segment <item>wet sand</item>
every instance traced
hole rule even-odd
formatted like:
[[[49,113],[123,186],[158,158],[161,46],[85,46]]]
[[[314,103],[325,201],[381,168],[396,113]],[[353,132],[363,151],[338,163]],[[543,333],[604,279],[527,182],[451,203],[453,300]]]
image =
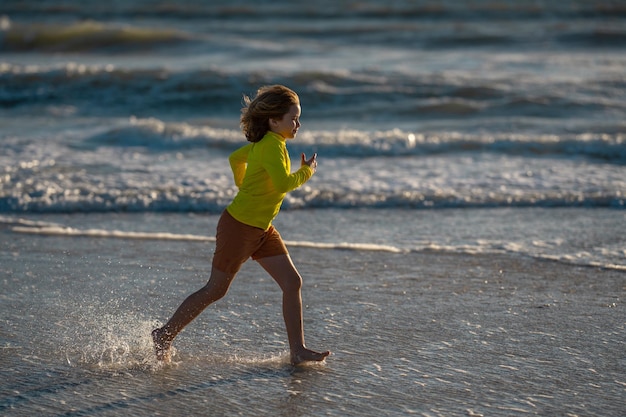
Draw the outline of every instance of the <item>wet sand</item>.
[[[166,319],[184,296],[204,284],[212,243],[32,236],[3,231],[0,256],[0,350],[1,354],[0,413],[4,415],[193,415],[197,413],[219,415],[361,416],[396,415],[550,415],[603,416],[620,415],[626,396],[626,357],[624,353],[626,273],[521,257],[424,253],[397,254],[381,252],[292,248],[292,256],[304,278],[305,328],[309,347],[334,352],[323,365],[300,368],[290,367],[280,311],[280,294],[276,285],[252,262],[245,265],[226,298],[209,308],[176,341],[175,365],[163,368],[155,364],[149,333],[153,325]]]

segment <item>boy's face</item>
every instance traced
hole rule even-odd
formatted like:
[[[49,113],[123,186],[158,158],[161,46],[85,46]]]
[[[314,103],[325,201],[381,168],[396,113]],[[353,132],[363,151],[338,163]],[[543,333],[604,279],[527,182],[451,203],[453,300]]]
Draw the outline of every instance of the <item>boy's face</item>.
[[[295,137],[299,128],[301,125],[299,119],[301,113],[301,109],[300,105],[293,104],[290,108],[288,112],[280,119],[270,119],[269,123],[271,131],[280,135],[286,139],[291,139]]]

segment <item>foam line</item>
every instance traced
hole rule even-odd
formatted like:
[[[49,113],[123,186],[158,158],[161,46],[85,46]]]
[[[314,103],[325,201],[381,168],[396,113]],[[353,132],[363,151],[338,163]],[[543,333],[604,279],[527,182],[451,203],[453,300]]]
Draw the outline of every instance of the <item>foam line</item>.
[[[462,253],[470,255],[505,253],[520,254],[538,259],[559,262],[565,264],[601,268],[622,271],[626,271],[626,266],[612,263],[607,263],[590,260],[576,260],[571,257],[546,254],[531,253],[516,247],[499,248],[491,246],[479,246],[465,245],[451,246],[430,244],[425,246],[405,249],[390,245],[368,243],[334,242],[284,241],[288,247],[295,247],[330,250],[370,251],[377,252],[400,253],[416,252],[421,253],[435,252],[446,253]],[[54,236],[151,240],[202,242],[215,242],[215,237],[191,234],[181,234],[165,232],[140,232],[98,229],[79,229],[56,224],[19,219],[13,219],[0,216],[0,223],[15,225],[10,229],[15,233]]]
[[[17,233],[78,237],[116,238],[121,239],[159,240],[190,241],[215,241],[215,237],[187,234],[178,234],[162,232],[133,232],[113,230],[93,229],[87,229],[83,230],[69,227],[54,226],[32,227],[15,226],[11,230]]]
[[[302,241],[285,241],[286,246],[323,249],[338,249],[360,251],[377,251],[382,252],[403,253],[408,251],[393,246],[363,243],[350,243],[346,242],[334,243],[312,242]]]
[[[16,233],[56,236],[79,237],[106,238],[149,240],[187,241],[214,242],[216,238],[207,236],[190,234],[179,234],[163,232],[137,232],[113,230],[95,229],[79,229],[57,225],[14,226],[10,229]],[[376,251],[396,253],[402,253],[406,251],[394,246],[364,243],[351,243],[347,242],[331,243],[300,241],[285,241],[286,246],[307,248],[326,249],[334,249],[360,251]]]

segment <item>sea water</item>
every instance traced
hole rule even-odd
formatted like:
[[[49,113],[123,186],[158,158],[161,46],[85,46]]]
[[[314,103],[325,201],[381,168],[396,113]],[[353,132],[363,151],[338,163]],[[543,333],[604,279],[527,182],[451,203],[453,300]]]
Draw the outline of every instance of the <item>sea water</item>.
[[[326,2],[221,3],[178,2],[155,5],[140,1],[110,4],[65,1],[58,7],[46,2],[3,2],[0,68],[0,116],[2,122],[0,164],[0,213],[16,217],[38,213],[219,213],[236,193],[227,160],[228,153],[245,143],[237,123],[243,97],[265,84],[282,83],[294,88],[302,98],[302,129],[289,148],[295,162],[301,153],[318,153],[319,171],[304,187],[288,195],[282,210],[307,209],[405,209],[413,213],[503,208],[511,214],[506,222],[513,223],[521,208],[572,208],[573,218],[606,218],[599,210],[610,210],[618,231],[623,225],[626,150],[625,146],[624,10],[612,3],[562,2],[507,2],[496,8],[491,2],[395,2],[390,4]],[[558,235],[538,236],[536,242],[547,242],[549,256],[594,265],[623,267],[626,263],[622,242],[592,242],[589,251],[572,250]],[[455,248],[466,242],[446,242],[444,234],[433,232],[424,246]],[[534,252],[525,244],[517,247],[526,252]]]
[[[523,246],[528,229],[554,223],[568,230],[568,222],[593,224],[603,241],[618,241],[622,234],[613,230],[616,210],[598,210],[606,217],[603,221],[581,209],[518,209],[522,213],[511,213],[509,209],[430,211],[325,209],[283,212],[277,225],[288,240],[291,256],[303,276],[304,323],[308,347],[333,351],[324,363],[292,368],[281,313],[281,295],[277,285],[253,262],[245,263],[226,297],[208,308],[176,339],[173,365],[162,366],[156,362],[149,331],[164,322],[188,294],[206,283],[218,215],[144,214],[68,214],[39,216],[3,227],[0,260],[1,357],[0,408],[5,415],[67,415],[71,416],[182,415],[389,416],[572,415],[620,415],[624,391],[624,272],[539,259],[511,251],[507,246]],[[455,242],[466,240],[464,248],[433,247],[411,250],[407,248],[436,234]],[[586,245],[569,232],[557,235],[569,244]],[[549,243],[530,243],[525,245],[545,254],[551,250]],[[502,247],[488,249],[493,236],[499,236]]]
[[[623,335],[624,320],[609,314],[625,290],[619,284],[626,262],[624,197],[626,193],[626,53],[626,11],[612,1],[508,2],[473,1],[321,2],[178,1],[174,2],[4,1],[0,9],[0,243],[2,254],[2,357],[10,376],[2,387],[1,409],[21,414],[125,415],[125,409],[154,415],[157,403],[169,410],[196,412],[211,403],[218,414],[239,415],[258,406],[258,413],[294,415],[379,415],[385,404],[392,414],[501,413],[532,413],[556,402],[559,411],[575,397],[593,397],[599,391],[569,387],[558,396],[550,376],[542,388],[539,363],[566,364],[568,355],[581,363],[588,360],[572,340],[523,364],[498,363],[495,375],[480,365],[480,352],[458,342],[454,318],[476,313],[487,322],[466,324],[474,333],[495,339],[518,359],[526,353],[508,344],[506,334],[540,331],[514,314],[508,325],[486,327],[498,289],[480,287],[499,275],[498,257],[517,260],[521,282],[545,297],[513,291],[509,302],[528,313],[547,312],[563,330],[570,328],[562,316],[540,306],[567,306],[558,313],[576,315],[574,304],[591,306],[584,329],[606,348],[622,340],[600,322],[609,322]],[[241,287],[179,345],[181,365],[160,373],[152,363],[149,329],[168,317],[183,297],[205,281],[217,217],[236,192],[227,161],[229,153],[246,143],[237,125],[243,94],[252,95],[260,85],[287,84],[301,96],[303,128],[288,146],[295,165],[301,153],[318,153],[318,171],[308,184],[288,195],[276,223],[306,276],[312,276],[307,316],[312,339],[337,352],[335,360],[360,371],[352,375],[331,366],[314,367],[303,373],[287,366],[276,289],[251,266],[244,268]],[[516,397],[514,384],[498,396],[497,387],[512,367],[530,374],[530,392]],[[602,369],[625,370],[618,354],[591,344],[588,350],[604,360]],[[433,337],[406,338],[415,328],[399,317],[417,317],[443,324],[443,334],[421,323],[418,330]],[[439,286],[453,320],[447,324],[425,291]],[[598,365],[567,368],[563,378],[601,384],[585,374]],[[623,393],[623,378],[610,375],[608,393]],[[400,345],[408,346],[385,361],[369,361],[364,351],[380,358]],[[469,305],[457,310],[449,294],[466,294]],[[583,287],[587,270],[606,279]],[[446,276],[446,281],[429,282],[426,276]],[[455,397],[484,401],[462,405]],[[611,410],[615,395],[600,404]],[[450,359],[457,368],[446,368],[441,362]],[[348,349],[342,339],[362,347]],[[379,405],[380,391],[390,400]]]

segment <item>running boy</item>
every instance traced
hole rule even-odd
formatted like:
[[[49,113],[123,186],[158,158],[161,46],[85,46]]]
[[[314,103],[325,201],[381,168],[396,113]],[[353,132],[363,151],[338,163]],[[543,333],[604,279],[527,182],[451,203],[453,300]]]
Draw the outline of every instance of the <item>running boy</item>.
[[[242,265],[249,258],[256,260],[272,277],[279,285],[283,293],[283,313],[290,349],[291,363],[295,365],[308,361],[322,361],[331,353],[314,351],[306,348],[304,339],[301,292],[302,278],[294,265],[278,231],[272,225],[272,221],[278,213],[286,193],[299,187],[311,178],[317,168],[316,153],[309,159],[302,153],[300,168],[293,174],[285,141],[295,138],[300,126],[299,118],[301,111],[299,98],[295,92],[280,85],[259,88],[255,98],[244,97],[245,106],[242,110],[241,127],[249,143],[232,153],[229,158],[235,182],[239,190],[232,202],[223,212],[217,226],[216,245],[210,278],[205,286],[185,299],[168,322],[163,327],[155,329],[152,333],[157,359],[164,362],[171,361],[171,345],[178,333],[212,303],[225,296],[232,281]]]

